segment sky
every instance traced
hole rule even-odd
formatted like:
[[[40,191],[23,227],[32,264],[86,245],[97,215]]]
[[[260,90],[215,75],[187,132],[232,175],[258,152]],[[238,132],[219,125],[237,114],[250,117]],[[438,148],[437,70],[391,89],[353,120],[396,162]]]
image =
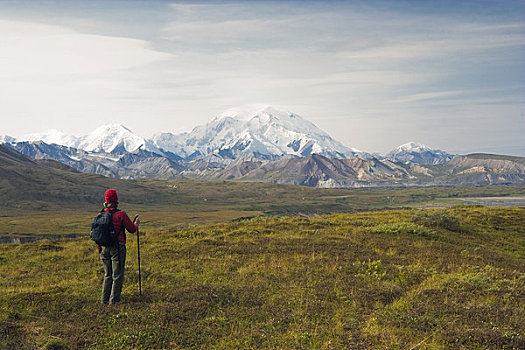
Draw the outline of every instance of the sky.
[[[525,156],[525,0],[465,1],[187,1],[0,1],[0,135],[20,136],[53,128],[78,136],[87,134],[100,125],[120,123],[144,138],[160,132],[179,133],[205,123],[229,108],[254,104],[264,104],[293,112],[311,121],[343,144],[363,151],[385,153],[402,144],[413,141],[456,154],[483,152]]]

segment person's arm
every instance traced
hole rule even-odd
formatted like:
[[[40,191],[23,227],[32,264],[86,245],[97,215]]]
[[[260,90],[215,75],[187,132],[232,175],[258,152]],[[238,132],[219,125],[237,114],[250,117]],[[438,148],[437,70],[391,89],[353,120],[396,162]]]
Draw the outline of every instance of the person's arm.
[[[122,224],[128,232],[133,233],[134,233],[138,230],[140,222],[140,219],[137,217],[136,221],[134,223],[132,222],[127,214],[125,214],[124,216],[123,214],[123,219]]]

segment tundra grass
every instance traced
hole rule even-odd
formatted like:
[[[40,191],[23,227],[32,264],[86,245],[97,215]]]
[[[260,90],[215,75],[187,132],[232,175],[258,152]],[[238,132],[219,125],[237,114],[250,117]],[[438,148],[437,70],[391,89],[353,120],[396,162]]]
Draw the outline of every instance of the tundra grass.
[[[28,234],[45,237],[47,235],[68,235],[72,234],[89,236],[90,228],[94,217],[101,208],[93,206],[90,211],[86,209],[74,211],[65,210],[60,212],[24,211],[14,212],[10,215],[0,216],[0,235],[13,235]],[[141,227],[145,230],[162,227],[166,229],[174,229],[190,225],[230,221],[238,218],[259,216],[262,212],[256,211],[218,210],[204,211],[175,211],[171,208],[159,207],[154,209],[145,207],[123,208],[132,220],[136,214],[140,214],[141,222]]]
[[[143,297],[138,295],[135,239],[131,236],[128,245],[127,272],[122,304],[105,308],[98,303],[103,271],[93,245],[88,239],[44,241],[23,245],[0,245],[0,349],[400,349],[525,349],[525,210],[517,208],[458,207],[444,210],[404,210],[307,217],[260,217],[245,221],[181,228],[151,228],[141,239]]]
[[[106,178],[95,175],[67,173],[69,182],[55,182],[46,177],[40,181],[32,180],[30,185],[18,186],[0,181],[0,212],[8,215],[22,211],[45,211],[49,212],[98,207],[102,201],[106,188],[113,188],[117,190],[121,204],[128,206],[138,206],[169,207],[176,211],[198,211],[221,210],[262,211],[269,215],[324,214],[336,212],[345,212],[421,206],[417,203],[431,203],[443,201],[461,203],[461,197],[512,196],[525,196],[525,185],[503,186],[461,186],[439,187],[387,188],[330,189],[311,188],[294,185],[281,185],[269,183],[218,181],[184,180],[163,181],[157,180],[125,180]],[[21,175],[13,177],[18,180]]]
[[[502,199],[525,195],[525,186],[446,187],[410,188],[319,189],[290,185],[280,185],[264,183],[244,183],[221,181],[197,181],[193,180],[161,181],[150,180],[130,182],[135,185],[140,184],[142,191],[164,192],[163,197],[153,204],[142,204],[135,201],[127,202],[129,194],[124,187],[120,193],[122,200],[121,209],[125,210],[132,216],[139,213],[146,230],[161,227],[178,228],[189,225],[229,221],[241,217],[268,215],[308,216],[341,212],[355,212],[372,210],[444,207],[449,207],[462,204],[464,199],[469,198],[475,199],[498,196]],[[74,234],[79,235],[88,233],[92,218],[102,205],[84,202],[64,203],[35,201],[31,203],[1,208],[0,215],[0,235],[69,235]],[[99,197],[103,199],[103,189]]]

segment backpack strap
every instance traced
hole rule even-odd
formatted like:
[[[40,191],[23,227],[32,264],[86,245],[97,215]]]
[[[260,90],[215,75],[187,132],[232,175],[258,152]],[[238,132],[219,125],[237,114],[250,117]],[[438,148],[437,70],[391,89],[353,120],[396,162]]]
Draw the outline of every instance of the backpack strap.
[[[112,215],[115,213],[120,211],[120,209],[114,208],[109,208],[109,213]]]
[[[118,265],[119,272],[120,271],[121,271],[122,266],[121,265],[120,248],[120,244],[118,240],[118,234],[120,233],[117,233],[117,239],[116,243],[117,247]],[[119,209],[115,208],[110,208],[109,211],[110,215],[111,214],[113,220],[113,214],[120,211]],[[125,234],[125,228],[122,224],[121,228],[121,232]]]

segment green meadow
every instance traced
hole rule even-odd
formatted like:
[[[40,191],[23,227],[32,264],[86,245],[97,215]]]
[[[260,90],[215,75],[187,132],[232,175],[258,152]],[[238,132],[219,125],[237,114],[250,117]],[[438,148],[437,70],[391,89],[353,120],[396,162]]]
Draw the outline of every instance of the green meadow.
[[[273,208],[245,204],[233,209],[223,210],[172,212],[165,208],[156,214],[145,212],[141,235],[142,285],[143,295],[139,297],[136,236],[128,235],[127,271],[122,304],[107,308],[98,303],[104,269],[89,237],[41,241],[20,245],[0,244],[0,349],[525,349],[525,209],[458,206],[442,209],[382,210],[307,216],[268,215],[263,212]],[[37,215],[11,225],[32,232],[46,221]],[[71,231],[79,230],[92,219],[79,216],[67,220],[59,217],[54,225],[72,224]],[[236,217],[253,217],[246,220],[230,221]],[[20,217],[13,213],[4,220]],[[130,214],[145,207],[133,207]]]

